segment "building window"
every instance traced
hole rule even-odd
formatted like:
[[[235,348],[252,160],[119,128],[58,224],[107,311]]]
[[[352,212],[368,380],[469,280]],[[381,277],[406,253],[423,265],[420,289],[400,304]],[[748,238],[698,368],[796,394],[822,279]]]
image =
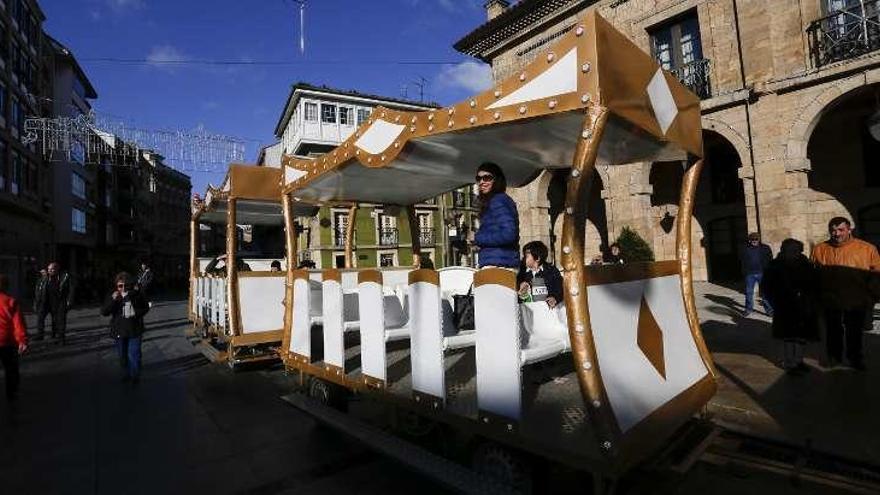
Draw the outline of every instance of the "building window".
[[[653,55],[663,68],[670,71],[686,86],[701,98],[707,98],[711,96],[709,65],[709,60],[703,58],[698,18],[695,10],[688,14],[663,25],[651,31],[651,43]]]
[[[371,110],[367,108],[357,108],[357,125],[360,126],[363,122],[367,121],[370,115]]]
[[[19,187],[21,183],[22,168],[21,157],[17,152],[13,151],[12,154],[12,162],[11,185],[11,191],[14,195],[19,193]]]
[[[353,124],[352,117],[352,108],[348,107],[339,107],[339,124],[349,126]]]
[[[390,251],[388,252],[378,252],[378,265],[381,267],[392,267],[397,265],[397,251]]]
[[[7,92],[5,86],[0,85],[0,118],[5,120],[6,116],[7,98]]]
[[[5,190],[7,173],[7,166],[6,143],[0,140],[0,191]]]
[[[321,117],[322,123],[336,123],[336,112],[337,106],[330,104],[321,104]]]
[[[11,117],[12,123],[12,127],[21,131],[23,127],[24,122],[22,108],[17,98],[13,97],[12,100],[12,113]]]
[[[75,172],[72,172],[71,177],[71,191],[73,195],[77,197],[82,199],[86,199],[86,186],[85,181],[82,176],[81,176]]]
[[[72,208],[71,227],[71,231],[84,234],[87,232],[86,227],[86,217],[85,212],[76,208]]]
[[[305,105],[305,120],[313,122],[318,120],[318,107],[316,103],[312,103],[306,102]]]

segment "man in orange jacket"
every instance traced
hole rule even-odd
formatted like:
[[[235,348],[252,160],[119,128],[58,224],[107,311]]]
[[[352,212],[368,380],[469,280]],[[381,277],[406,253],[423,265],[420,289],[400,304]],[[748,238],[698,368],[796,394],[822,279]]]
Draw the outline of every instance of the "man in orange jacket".
[[[880,255],[874,245],[856,238],[852,234],[852,226],[848,218],[836,217],[829,221],[829,240],[815,246],[812,252],[812,261],[818,265],[820,272],[820,291],[826,327],[826,348],[831,366],[842,360],[843,351],[842,340],[846,341],[846,355],[850,365],[860,370],[865,368],[862,355],[862,332],[868,311],[873,307],[875,296],[872,292],[872,286],[880,275]]]
[[[19,382],[19,375],[18,356],[26,351],[27,347],[26,325],[19,306],[15,299],[6,293],[7,279],[5,275],[0,274],[0,360],[5,370],[5,379],[6,397],[11,402],[16,398]]]

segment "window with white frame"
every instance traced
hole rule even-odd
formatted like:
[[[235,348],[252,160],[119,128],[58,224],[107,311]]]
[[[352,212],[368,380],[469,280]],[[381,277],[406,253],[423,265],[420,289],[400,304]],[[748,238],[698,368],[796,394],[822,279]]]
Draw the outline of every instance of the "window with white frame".
[[[366,108],[357,108],[357,125],[360,126],[364,122],[368,120],[372,109]]]
[[[314,122],[318,120],[318,107],[317,103],[305,102],[305,120],[308,121]]]
[[[71,172],[71,191],[73,195],[77,197],[82,199],[86,199],[86,185],[85,181],[82,176],[81,176],[75,172]]]
[[[322,123],[336,123],[336,113],[337,107],[332,104],[321,104],[321,119]]]
[[[392,267],[398,265],[397,256],[397,250],[391,251],[377,251],[377,263],[379,267]]]
[[[84,234],[87,232],[86,225],[86,216],[85,212],[77,208],[74,208],[70,211],[72,212],[71,223],[71,231]]]
[[[349,107],[339,107],[339,124],[349,126],[353,125],[352,114],[353,110]]]

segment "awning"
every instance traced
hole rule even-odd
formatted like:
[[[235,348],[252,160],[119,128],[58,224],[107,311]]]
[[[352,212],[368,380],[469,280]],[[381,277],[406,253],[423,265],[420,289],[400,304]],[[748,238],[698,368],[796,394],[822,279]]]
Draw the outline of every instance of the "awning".
[[[571,167],[579,140],[591,131],[585,127],[587,110],[598,104],[610,112],[597,162],[603,166],[645,161],[673,160],[702,155],[699,99],[651,58],[599,16],[591,13],[583,23],[522,71],[484,92],[453,106],[430,111],[410,112],[380,108],[347,140],[323,157],[311,161],[288,156],[282,157],[284,191],[302,200],[319,204],[347,201],[410,205],[472,183],[478,165],[486,160],[498,164],[504,171],[510,186],[521,186],[533,179],[542,169]]]

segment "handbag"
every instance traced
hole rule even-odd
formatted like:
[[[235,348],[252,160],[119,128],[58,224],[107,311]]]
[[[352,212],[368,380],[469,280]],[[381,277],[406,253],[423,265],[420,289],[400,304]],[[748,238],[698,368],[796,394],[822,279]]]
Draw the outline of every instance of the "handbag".
[[[466,295],[457,294],[453,296],[453,324],[459,331],[464,330],[475,330],[473,284],[470,288]]]

